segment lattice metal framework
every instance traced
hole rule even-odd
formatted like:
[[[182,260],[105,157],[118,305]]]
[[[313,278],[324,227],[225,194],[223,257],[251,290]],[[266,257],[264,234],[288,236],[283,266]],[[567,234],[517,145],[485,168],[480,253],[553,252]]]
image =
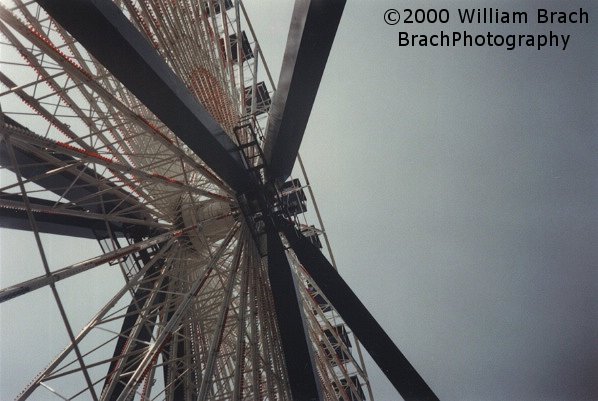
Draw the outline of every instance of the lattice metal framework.
[[[43,287],[49,287],[70,340],[65,348],[15,398],[119,400],[288,400],[292,397],[265,257],[259,228],[252,227],[235,191],[108,70],[35,2],[12,0],[0,6],[1,68],[0,175],[0,212],[4,229],[24,229],[34,232],[35,243],[29,245],[40,251],[44,266],[29,280],[1,289],[0,301],[5,302]],[[124,0],[114,2],[242,152],[247,167],[259,180],[264,180],[263,136],[273,83],[242,3],[225,1]],[[316,283],[312,281],[292,251],[288,252],[321,397],[326,400],[372,400],[372,395],[356,339]],[[121,289],[100,309],[91,313],[85,327],[73,327],[63,305],[61,290],[71,277],[108,265],[114,266],[114,280],[121,281]],[[65,266],[50,266],[45,256],[42,233],[98,239],[102,251],[87,260]],[[311,226],[295,213],[293,220],[316,238],[324,228]],[[293,188],[283,196],[299,196],[302,188]]]

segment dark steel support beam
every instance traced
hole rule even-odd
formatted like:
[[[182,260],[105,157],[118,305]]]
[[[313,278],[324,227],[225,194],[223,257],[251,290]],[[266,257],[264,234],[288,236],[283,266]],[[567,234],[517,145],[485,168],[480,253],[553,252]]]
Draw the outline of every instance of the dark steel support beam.
[[[119,195],[107,192],[98,196],[98,187],[92,183],[101,179],[94,171],[80,164],[74,159],[69,156],[58,154],[51,155],[58,160],[55,164],[33,153],[14,146],[15,157],[24,179],[31,179],[35,177],[43,177],[36,180],[36,184],[61,197],[66,200],[77,204],[89,211],[96,213],[102,213],[101,204],[103,202],[107,210],[128,208],[136,206],[135,200],[117,188],[113,188]],[[11,171],[16,171],[9,161],[6,143],[2,141],[0,145],[0,165]],[[64,166],[62,165],[73,164],[72,171],[66,170],[59,173],[45,176],[50,171]],[[65,195],[65,190],[71,186],[70,190]],[[83,175],[87,176],[89,180],[85,180]],[[82,202],[78,200],[86,199]]]
[[[135,199],[111,183],[106,181],[94,170],[85,166],[69,155],[58,153],[49,154],[45,158],[30,150],[22,149],[13,144],[16,162],[24,179],[32,179],[36,177],[35,184],[40,186],[64,199],[77,205],[82,209],[101,214],[106,210],[113,212],[127,209],[135,211],[127,213],[127,217],[143,220],[149,217],[149,211]],[[41,138],[0,111],[0,135],[9,135],[9,127],[18,128],[29,131],[26,134],[36,138]],[[7,139],[1,138],[0,143],[0,166],[15,173],[16,168],[9,157]],[[101,182],[107,187],[113,187],[110,191],[98,194],[99,188],[95,183]],[[52,170],[63,167],[71,164],[73,168],[53,174],[47,174]],[[64,193],[68,187],[68,192]]]
[[[302,265],[367,350],[377,364],[400,394],[406,401],[415,400],[438,400],[438,398],[358,298],[321,252],[306,238],[296,230],[292,224],[279,218],[278,226],[284,234]]]
[[[40,231],[48,234],[65,235],[78,238],[103,239],[108,237],[110,233],[118,237],[127,236],[137,236],[148,237],[166,232],[165,226],[143,220],[116,216],[109,216],[93,213],[83,208],[67,204],[29,196],[31,211],[35,217]],[[27,211],[20,194],[0,193],[0,227],[27,231],[31,230],[27,215]]]
[[[281,240],[277,230],[269,221],[266,226],[267,234],[268,272],[284,356],[293,401],[313,401],[321,399],[319,386],[312,357],[312,353],[307,330],[307,323],[304,319],[291,269]]]
[[[90,219],[72,216],[66,216],[49,213],[37,212],[34,210],[33,212],[40,232],[82,238],[96,239],[107,236],[106,222],[102,221],[90,221]],[[20,230],[31,231],[31,226],[29,222],[26,210],[0,207],[0,227]],[[29,197],[31,205],[34,209],[38,206],[54,206],[55,203],[47,200]],[[1,199],[11,199],[21,198],[21,195],[6,195]],[[111,225],[113,232],[123,231],[112,225]]]
[[[270,176],[283,182],[290,174],[294,164],[333,42],[345,4],[345,0],[296,0],[277,89],[274,95],[270,111],[266,135],[265,154],[270,167]]]
[[[237,192],[243,192],[248,189],[250,181],[236,146],[231,139],[203,106],[196,100],[182,81],[171,69],[146,39],[133,25],[113,2],[108,0],[84,0],[72,1],[40,0],[37,2],[64,28],[76,39],[166,125],[217,174]]]
[[[188,379],[194,377],[193,373],[184,367],[179,365],[175,365],[174,372],[170,372],[169,364],[171,359],[178,360],[183,360],[186,356],[186,352],[185,348],[189,341],[184,338],[189,336],[189,330],[188,326],[182,326],[177,336],[175,336],[171,342],[170,353],[173,353],[172,357],[168,352],[163,352],[162,355],[164,361],[164,373],[165,383],[169,376],[173,378],[173,379],[170,385],[172,386],[173,400],[184,400],[187,393],[191,392],[191,399],[193,400],[197,399],[196,389],[192,382],[187,382]]]
[[[116,401],[125,389],[125,382],[118,377],[111,377],[120,365],[124,367],[123,372],[135,371],[141,360],[136,355],[144,349],[151,340],[158,313],[156,312],[150,313],[146,311],[157,307],[163,303],[166,295],[164,291],[167,286],[167,278],[160,286],[160,292],[150,306],[148,304],[152,289],[160,279],[160,271],[163,267],[162,259],[152,265],[146,273],[143,279],[144,284],[136,290],[127,310],[114,351],[113,360],[110,364],[102,392],[102,396],[111,401]],[[149,317],[134,339],[130,337],[130,333],[134,328],[139,316],[145,310]],[[151,258],[146,249],[139,251],[139,263],[148,264]],[[132,343],[129,353],[134,356],[122,357],[121,354],[125,346]],[[118,380],[111,394],[104,394],[114,380]],[[140,237],[134,242],[140,242]]]

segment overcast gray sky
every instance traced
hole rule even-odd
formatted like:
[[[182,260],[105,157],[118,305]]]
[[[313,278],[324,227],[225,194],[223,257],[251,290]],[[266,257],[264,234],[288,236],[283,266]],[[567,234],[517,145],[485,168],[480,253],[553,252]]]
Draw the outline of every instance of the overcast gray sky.
[[[595,1],[348,1],[301,149],[330,237],[340,271],[442,400],[565,400],[598,398],[597,304],[598,216],[597,100],[598,88],[598,9]],[[551,31],[571,35],[566,51],[522,49],[510,51],[494,48],[404,48],[397,46],[399,30],[431,33],[442,28],[530,34]],[[507,11],[530,11],[530,23],[522,26],[426,26],[384,25],[383,14],[387,8],[426,8],[440,5],[449,10],[454,23],[458,7],[492,7]],[[276,76],[284,49],[292,1],[246,0],[263,49]],[[540,26],[534,23],[536,9],[575,10],[582,7],[589,12],[590,25]],[[377,371],[372,378],[376,398],[381,401],[401,399]]]

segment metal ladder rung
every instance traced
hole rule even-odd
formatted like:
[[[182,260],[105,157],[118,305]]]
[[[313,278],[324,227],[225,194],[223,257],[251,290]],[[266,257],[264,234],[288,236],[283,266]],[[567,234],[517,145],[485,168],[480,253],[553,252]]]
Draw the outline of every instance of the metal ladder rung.
[[[257,142],[258,141],[254,141],[239,145],[238,148],[240,150],[256,146],[258,145]]]

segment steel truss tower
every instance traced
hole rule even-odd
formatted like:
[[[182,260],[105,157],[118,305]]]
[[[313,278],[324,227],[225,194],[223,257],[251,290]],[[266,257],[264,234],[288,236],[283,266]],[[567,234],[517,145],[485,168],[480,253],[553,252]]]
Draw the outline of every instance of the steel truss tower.
[[[42,0],[34,1],[13,0],[0,4],[0,81],[3,87],[0,97],[0,224],[5,230],[28,230],[33,240],[19,249],[38,252],[43,263],[35,275],[0,290],[0,302],[10,302],[44,288],[49,291],[69,340],[65,348],[26,385],[16,399],[147,400],[374,400],[360,349],[364,346],[404,399],[436,399],[434,394],[360,302],[321,250],[328,242],[320,220],[317,226],[306,223],[307,204],[316,207],[307,179],[290,176],[344,6],[344,0],[296,0],[282,70],[275,86],[241,0]],[[119,289],[79,328],[63,303],[68,282],[96,269],[111,269]],[[47,235],[98,240],[100,252],[85,260],[63,266],[50,266],[44,241]],[[84,307],[86,289],[77,288]]]

